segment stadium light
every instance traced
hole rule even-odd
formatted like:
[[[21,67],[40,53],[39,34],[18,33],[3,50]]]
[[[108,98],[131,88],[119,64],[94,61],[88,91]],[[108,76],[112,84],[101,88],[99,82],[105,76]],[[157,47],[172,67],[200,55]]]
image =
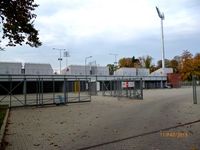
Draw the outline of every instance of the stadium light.
[[[159,17],[161,20],[161,35],[162,49],[162,67],[163,73],[164,75],[165,63],[165,50],[164,47],[165,49],[164,44],[164,36],[163,25],[163,21],[165,18],[164,13],[161,13],[158,7],[156,7],[157,12]]]

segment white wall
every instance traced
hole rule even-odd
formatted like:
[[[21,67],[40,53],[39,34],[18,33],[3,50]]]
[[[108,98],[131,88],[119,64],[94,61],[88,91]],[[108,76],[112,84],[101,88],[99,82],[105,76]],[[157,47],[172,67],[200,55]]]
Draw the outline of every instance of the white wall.
[[[149,76],[149,69],[143,68],[127,68],[123,67],[125,68],[121,68],[115,71],[114,74],[114,75],[123,76]]]
[[[85,71],[86,71],[86,74],[89,75],[90,75],[91,66],[86,66],[86,70],[85,70],[85,66],[83,65],[70,65],[67,70],[66,68],[61,71],[62,74],[69,75],[85,75]],[[97,71],[93,72],[92,71],[92,75],[109,75],[109,71],[108,67],[100,66],[96,66],[95,70]]]
[[[136,76],[136,68],[121,68],[117,70],[114,72],[114,75],[123,76]]]
[[[15,74],[18,75],[16,74],[21,74],[22,64],[22,63],[7,62],[0,62],[0,74]]]
[[[41,64],[29,63],[25,63],[24,67],[25,71],[25,74],[28,75],[51,75],[53,74],[53,70],[50,64]]]
[[[161,68],[151,73],[151,76],[165,76],[169,73],[173,73],[173,69],[171,68],[164,68],[164,70]]]

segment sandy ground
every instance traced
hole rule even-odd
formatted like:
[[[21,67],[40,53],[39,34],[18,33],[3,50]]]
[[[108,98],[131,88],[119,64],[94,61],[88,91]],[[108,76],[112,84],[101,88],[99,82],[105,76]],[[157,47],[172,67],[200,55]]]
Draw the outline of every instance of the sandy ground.
[[[65,150],[80,149],[108,150],[115,149],[124,150],[128,149],[145,150],[170,150],[174,149],[189,150],[200,150],[200,122],[196,121],[200,119],[200,99],[198,104],[194,106],[192,99],[192,88],[183,88],[181,89],[148,90],[144,90],[144,100],[134,100],[122,98],[120,99],[109,97],[96,96],[92,97],[92,102],[88,103],[70,104],[68,106],[37,108],[22,108],[12,109],[8,123],[8,130],[6,133],[5,139],[8,143],[7,149],[25,150],[30,149],[61,149]],[[164,130],[169,133],[175,133],[179,134],[183,133],[187,136],[181,137],[171,137],[161,136],[160,130]]]

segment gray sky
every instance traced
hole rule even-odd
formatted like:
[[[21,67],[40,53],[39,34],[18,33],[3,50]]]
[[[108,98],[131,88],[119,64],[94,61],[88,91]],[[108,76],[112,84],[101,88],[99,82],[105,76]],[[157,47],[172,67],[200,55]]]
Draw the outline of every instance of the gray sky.
[[[40,48],[32,48],[27,46],[7,47],[5,52],[0,52],[0,61],[34,62],[35,63],[50,63],[54,69],[59,69],[59,64],[57,59],[59,56],[59,52],[52,49],[53,48],[65,49],[69,50],[70,56],[68,59],[68,64],[84,64],[85,57],[92,55],[93,57],[87,61],[95,61],[96,59],[97,64],[104,65],[114,62],[114,56],[108,54],[113,53],[119,54],[116,58],[151,55],[154,59],[155,64],[161,57],[161,41],[160,20],[158,17],[155,6],[159,7],[161,11],[165,13],[164,28],[166,58],[172,59],[175,55],[179,55],[186,49],[190,50],[193,54],[200,52],[199,45],[200,47],[200,0],[169,0],[165,1],[151,0],[35,0],[40,5],[35,12],[37,15],[35,22],[35,27],[39,30],[40,38],[43,44]],[[65,58],[62,63],[63,68],[66,63]]]

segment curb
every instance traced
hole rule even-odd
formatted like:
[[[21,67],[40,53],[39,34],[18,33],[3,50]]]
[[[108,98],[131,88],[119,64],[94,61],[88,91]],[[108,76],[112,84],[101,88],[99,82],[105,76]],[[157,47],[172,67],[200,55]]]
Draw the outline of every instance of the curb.
[[[0,148],[1,148],[4,136],[5,132],[6,124],[7,126],[7,121],[9,114],[10,109],[8,108],[6,112],[6,114],[4,118],[3,123],[0,130]]]

